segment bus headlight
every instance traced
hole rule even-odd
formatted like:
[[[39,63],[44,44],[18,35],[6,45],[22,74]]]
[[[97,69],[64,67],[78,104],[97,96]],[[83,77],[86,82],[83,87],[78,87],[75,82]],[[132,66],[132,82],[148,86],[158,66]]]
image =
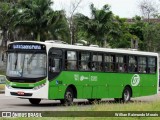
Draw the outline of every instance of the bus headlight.
[[[43,84],[42,84],[33,88],[35,90],[37,90],[43,87],[44,85],[45,87],[45,83]]]

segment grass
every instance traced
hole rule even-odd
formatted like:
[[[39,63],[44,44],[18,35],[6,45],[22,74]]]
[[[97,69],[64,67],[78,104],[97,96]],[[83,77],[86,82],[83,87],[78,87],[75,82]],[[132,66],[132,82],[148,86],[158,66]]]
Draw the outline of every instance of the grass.
[[[87,105],[77,105],[69,106],[67,107],[67,111],[107,111],[121,111],[119,112],[126,111],[139,111],[144,113],[146,111],[160,111],[160,101],[149,102],[145,102],[135,101],[137,102],[124,103],[126,104],[120,103],[114,103],[103,102],[99,104]],[[138,120],[142,119],[147,120],[159,120],[159,117],[45,117],[41,118],[36,118],[36,120],[55,120],[59,119],[60,120],[88,120],[93,119],[104,120],[108,119],[113,120]],[[14,118],[11,120],[35,120],[35,118]],[[3,120],[7,120],[9,119],[3,118],[1,119]]]
[[[79,105],[75,105],[71,107],[70,106],[68,110],[71,111],[160,111],[160,101],[156,100],[158,101],[151,102],[137,101],[133,101],[129,103],[121,103],[107,102],[103,102],[99,104],[94,104],[88,107],[85,107],[85,110],[83,107],[79,107]]]

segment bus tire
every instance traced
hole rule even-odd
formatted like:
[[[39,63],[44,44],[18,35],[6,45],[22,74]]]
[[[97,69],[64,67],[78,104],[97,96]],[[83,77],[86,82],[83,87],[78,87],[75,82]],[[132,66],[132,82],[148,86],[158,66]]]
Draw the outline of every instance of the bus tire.
[[[34,105],[38,105],[40,103],[41,99],[37,99],[31,98],[30,97],[29,102]]]
[[[67,87],[64,97],[65,98],[60,100],[61,104],[66,105],[64,106],[69,106],[73,104],[74,95],[73,92],[72,88],[69,87],[68,89]]]
[[[127,86],[126,86],[123,91],[122,98],[122,102],[125,102],[123,103],[128,102],[129,102],[131,98],[131,89]]]

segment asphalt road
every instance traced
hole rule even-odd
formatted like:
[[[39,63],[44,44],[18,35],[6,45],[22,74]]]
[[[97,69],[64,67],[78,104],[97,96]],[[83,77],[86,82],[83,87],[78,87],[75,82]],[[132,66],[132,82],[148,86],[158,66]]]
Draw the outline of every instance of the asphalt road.
[[[40,104],[37,106],[31,105],[27,99],[23,99],[10,97],[6,97],[4,94],[0,94],[0,111],[72,111],[73,109],[73,107],[67,106],[67,107],[60,104],[61,103],[57,100],[58,101],[52,100],[42,100]],[[160,92],[159,94],[145,97],[133,98],[132,97],[132,102],[138,101],[145,102],[160,101]],[[80,99],[82,100],[75,100],[74,103],[76,104],[76,108],[79,110],[85,110],[85,108],[91,107],[94,105],[89,104],[87,100]],[[112,99],[103,99],[102,102],[108,104],[112,103],[115,101]]]

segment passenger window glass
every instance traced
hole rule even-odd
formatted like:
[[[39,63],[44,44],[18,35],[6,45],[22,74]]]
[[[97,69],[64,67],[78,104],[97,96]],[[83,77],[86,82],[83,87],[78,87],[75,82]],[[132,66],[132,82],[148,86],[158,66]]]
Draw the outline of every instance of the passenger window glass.
[[[104,62],[104,67],[105,71],[109,72],[113,72],[115,68],[114,63],[114,56],[112,55],[105,55],[104,60],[105,64]]]
[[[129,56],[129,62],[128,71],[132,73],[133,71],[133,73],[138,72],[137,61],[137,57],[135,56]]]
[[[124,56],[116,56],[116,70],[119,72],[127,72],[127,70],[126,57]]]
[[[82,71],[89,71],[90,69],[90,53],[88,52],[79,52],[79,69]]]
[[[76,70],[77,68],[77,53],[74,51],[67,51],[67,60],[65,62],[65,68],[68,70]]]
[[[156,73],[156,58],[150,57],[148,59],[148,73]]]
[[[147,68],[146,64],[147,66],[146,61],[146,57],[139,57],[138,62],[138,71],[141,73],[146,73],[146,69]]]
[[[102,55],[98,54],[93,54],[92,59],[92,66],[91,64],[92,71],[102,71],[103,70],[102,59]]]

